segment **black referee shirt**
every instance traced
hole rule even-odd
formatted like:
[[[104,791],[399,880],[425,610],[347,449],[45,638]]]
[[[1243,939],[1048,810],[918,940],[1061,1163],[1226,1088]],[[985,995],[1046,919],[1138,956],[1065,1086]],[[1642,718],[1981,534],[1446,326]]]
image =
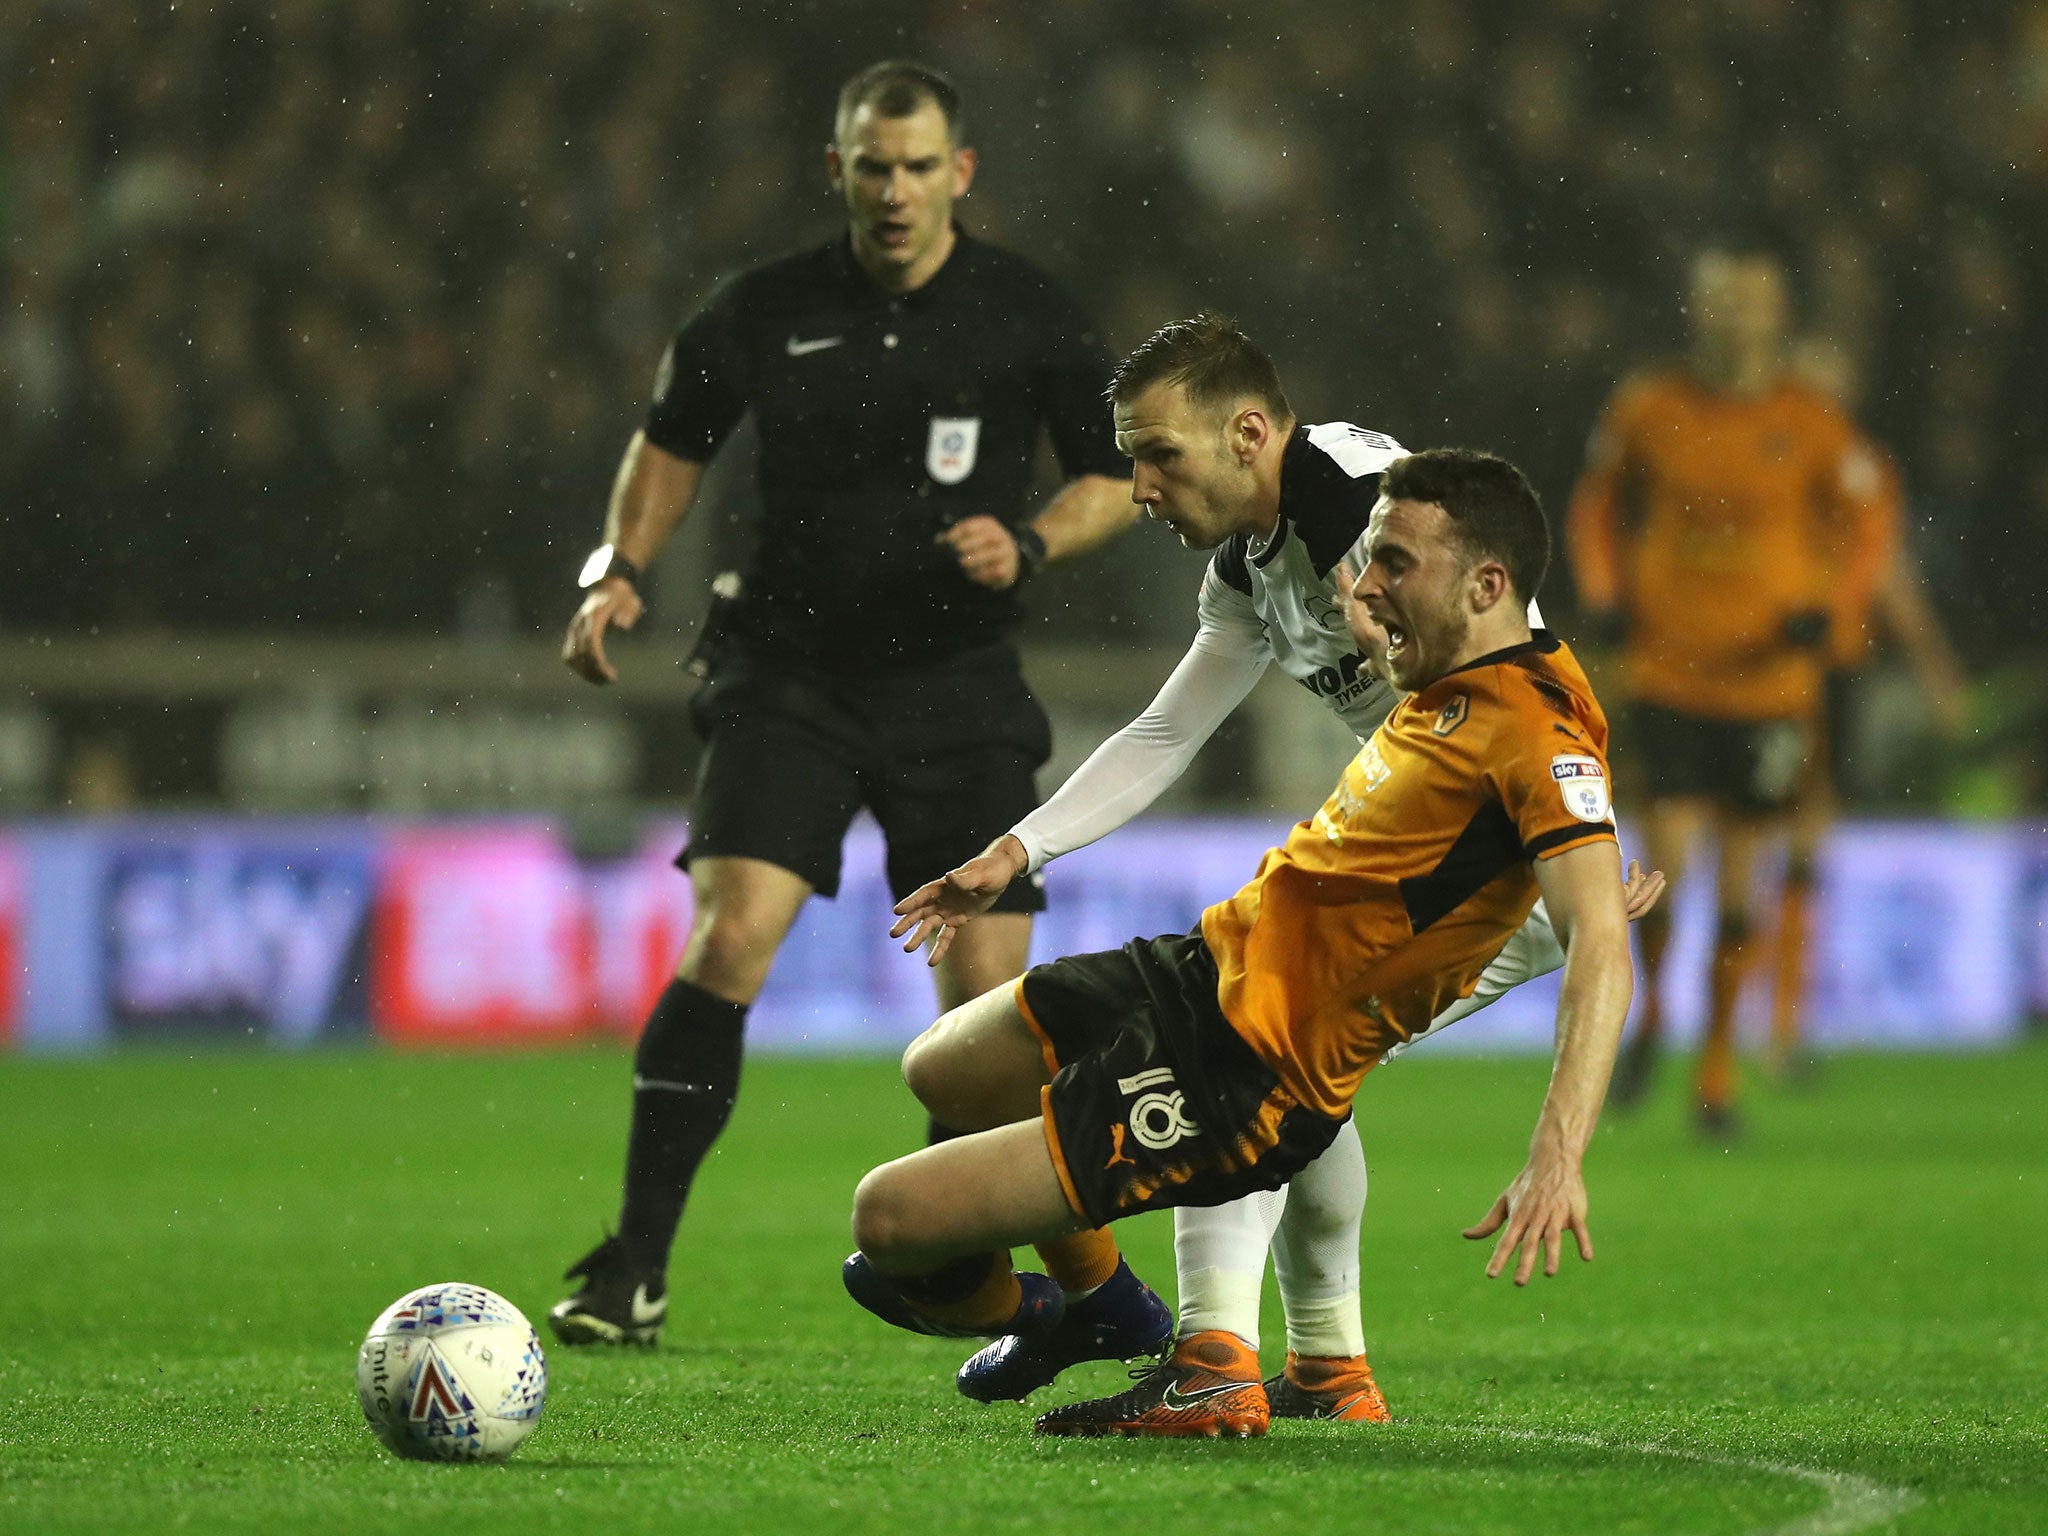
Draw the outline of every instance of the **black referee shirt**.
[[[1016,597],[971,583],[936,536],[951,523],[977,513],[1021,523],[1041,426],[1048,430],[1064,474],[1126,475],[1103,394],[1113,363],[1082,310],[1051,279],[1023,259],[958,233],[957,247],[925,286],[901,295],[883,291],[857,266],[846,239],[753,269],[725,283],[677,335],[662,362],[644,431],[651,442],[680,458],[707,462],[750,409],[761,438],[758,482],[765,515],[733,627],[744,639],[794,652],[832,671],[854,671],[942,657],[1005,634],[1019,616]]]

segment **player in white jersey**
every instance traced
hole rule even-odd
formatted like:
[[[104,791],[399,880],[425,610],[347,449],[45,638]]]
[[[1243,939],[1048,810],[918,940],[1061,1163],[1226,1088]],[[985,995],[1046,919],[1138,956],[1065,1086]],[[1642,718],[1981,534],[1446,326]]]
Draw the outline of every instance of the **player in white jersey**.
[[[901,902],[896,932],[931,940],[935,954],[1014,879],[1109,833],[1153,803],[1273,664],[1304,685],[1363,740],[1390,711],[1396,695],[1354,636],[1348,598],[1382,469],[1407,451],[1389,436],[1344,423],[1297,424],[1270,360],[1232,322],[1207,314],[1164,326],[1119,365],[1112,387],[1119,446],[1134,459],[1133,497],[1191,547],[1215,549],[1198,596],[1199,629],[1187,654],[1143,714],[1103,744],[1052,798],[977,858]],[[1282,1416],[1382,1420],[1388,1413],[1366,1362],[1358,1284],[1359,1235],[1368,1180],[1356,1126],[1347,1121],[1336,1142],[1285,1188],[1217,1207],[1176,1209],[1179,1355],[1220,1329],[1257,1349],[1261,1281],[1270,1248],[1288,1323],[1288,1366],[1264,1386],[1271,1411]],[[961,1367],[960,1390],[983,1401],[1025,1396],[1076,1360],[1112,1355],[1114,1338],[1090,1338],[1090,1300],[1069,1296],[1069,1322],[1051,1337],[999,1339]],[[1482,1007],[1515,985],[1561,966],[1563,956],[1542,905],[1487,969],[1473,995],[1432,1022],[1434,1028]],[[1631,882],[1632,916],[1657,899],[1655,876]]]

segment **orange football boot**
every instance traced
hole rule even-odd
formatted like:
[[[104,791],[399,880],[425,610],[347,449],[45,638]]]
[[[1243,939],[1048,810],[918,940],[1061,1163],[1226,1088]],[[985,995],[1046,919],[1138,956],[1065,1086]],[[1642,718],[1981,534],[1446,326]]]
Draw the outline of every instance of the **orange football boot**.
[[[1290,1350],[1284,1373],[1264,1383],[1271,1413],[1273,1417],[1380,1423],[1392,1422],[1390,1411],[1375,1381],[1366,1356],[1340,1357],[1298,1356]]]
[[[1266,1434],[1270,1418],[1256,1353],[1232,1333],[1212,1330],[1195,1333],[1179,1341],[1166,1360],[1133,1374],[1134,1386],[1117,1395],[1058,1407],[1036,1420],[1036,1431],[1047,1435],[1157,1437],[1252,1437]]]

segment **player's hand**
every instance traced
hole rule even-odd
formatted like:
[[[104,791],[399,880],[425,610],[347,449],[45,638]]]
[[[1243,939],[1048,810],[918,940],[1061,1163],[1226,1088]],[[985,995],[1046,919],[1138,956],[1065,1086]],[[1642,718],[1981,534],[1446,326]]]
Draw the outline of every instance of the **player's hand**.
[[[633,585],[620,577],[607,577],[591,589],[569,624],[561,657],[570,670],[599,685],[617,682],[617,672],[604,653],[605,632],[613,624],[626,631],[635,628],[645,607]]]
[[[985,912],[1028,864],[1028,857],[1018,839],[1006,833],[976,858],[916,890],[893,908],[899,919],[890,930],[891,938],[907,938],[903,949],[908,954],[929,943],[928,965],[936,966],[947,951],[958,928]]]
[[[1582,1260],[1590,1262],[1595,1256],[1588,1226],[1588,1199],[1577,1159],[1556,1151],[1533,1152],[1528,1163],[1479,1223],[1464,1230],[1465,1238],[1479,1241],[1499,1231],[1500,1235],[1485,1271],[1489,1279],[1503,1273],[1518,1247],[1522,1250],[1513,1275],[1516,1286],[1526,1285],[1533,1276],[1540,1251],[1545,1275],[1553,1278],[1559,1271],[1565,1232],[1573,1233]]]
[[[1633,922],[1644,916],[1655,907],[1666,889],[1666,879],[1662,871],[1643,872],[1638,860],[1629,860],[1624,887],[1625,914],[1627,921]]]
[[[1386,630],[1374,621],[1364,605],[1353,593],[1358,574],[1347,561],[1340,561],[1337,570],[1337,603],[1354,641],[1372,673],[1385,680],[1385,654],[1390,642]]]
[[[997,518],[987,515],[975,515],[960,520],[938,535],[937,542],[952,549],[965,576],[977,584],[996,590],[1004,590],[1017,583],[1022,569],[1017,544],[1009,529]]]

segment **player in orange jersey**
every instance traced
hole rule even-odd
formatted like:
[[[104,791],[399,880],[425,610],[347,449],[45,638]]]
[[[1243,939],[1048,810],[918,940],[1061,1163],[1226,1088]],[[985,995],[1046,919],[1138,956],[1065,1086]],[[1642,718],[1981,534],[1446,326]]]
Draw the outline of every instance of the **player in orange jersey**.
[[[1013,1334],[1054,1326],[1059,1306],[1038,1277],[1013,1272],[1008,1249],[1164,1206],[1214,1204],[1282,1184],[1330,1144],[1366,1072],[1467,992],[1542,895],[1566,949],[1554,1070],[1525,1166],[1467,1236],[1498,1236],[1487,1273],[1556,1274],[1567,1231],[1590,1260],[1583,1164],[1632,991],[1619,854],[1608,806],[1605,720],[1569,650],[1525,618],[1549,557],[1548,535],[1535,495],[1515,468],[1489,455],[1439,449],[1390,464],[1365,542],[1368,562],[1353,588],[1358,636],[1377,625],[1389,679],[1406,692],[1315,817],[1298,825],[1237,895],[1205,912],[1198,930],[1053,962],[946,1015],[905,1052],[905,1080],[943,1124],[973,1132],[873,1170],[857,1191],[847,1287],[869,1310],[915,1332]],[[1046,1433],[1261,1433],[1267,1421],[1256,1356],[1219,1331],[1181,1339],[1173,1372],[1153,1373],[1151,1401],[1068,1405],[1038,1421]],[[1219,1400],[1242,1392],[1244,1414],[1219,1413]]]
[[[1695,263],[1691,296],[1694,349],[1688,365],[1632,379],[1609,402],[1571,505],[1568,546],[1590,627],[1622,641],[1631,707],[1629,739],[1645,771],[1647,857],[1676,884],[1699,844],[1711,834],[1719,844],[1718,919],[1712,966],[1708,1031],[1696,1085],[1701,1129],[1718,1140],[1734,1134],[1734,1014],[1751,950],[1754,868],[1761,849],[1781,832],[1812,748],[1844,549],[1865,549],[1881,519],[1875,466],[1850,425],[1819,393],[1787,376],[1782,358],[1789,302],[1783,268],[1770,256],[1709,251]],[[1644,918],[1645,1008],[1615,1081],[1617,1103],[1637,1098],[1647,1086],[1661,1037],[1660,980],[1670,929],[1669,904]]]
[[[1832,598],[1819,749],[1814,752],[1797,793],[1777,920],[1769,1064],[1779,1077],[1810,1077],[1813,1060],[1801,1053],[1803,1002],[1808,976],[1806,959],[1816,860],[1853,753],[1851,700],[1855,673],[1863,666],[1880,631],[1899,643],[1944,734],[1956,738],[1967,728],[1968,684],[1963,669],[1925,594],[1903,540],[1905,499],[1897,467],[1884,451],[1866,438],[1861,448],[1872,476],[1867,488],[1870,521],[1846,530],[1860,536],[1839,542],[1832,552]],[[1809,336],[1792,347],[1791,371],[1852,414],[1860,392],[1853,362],[1843,347]]]

